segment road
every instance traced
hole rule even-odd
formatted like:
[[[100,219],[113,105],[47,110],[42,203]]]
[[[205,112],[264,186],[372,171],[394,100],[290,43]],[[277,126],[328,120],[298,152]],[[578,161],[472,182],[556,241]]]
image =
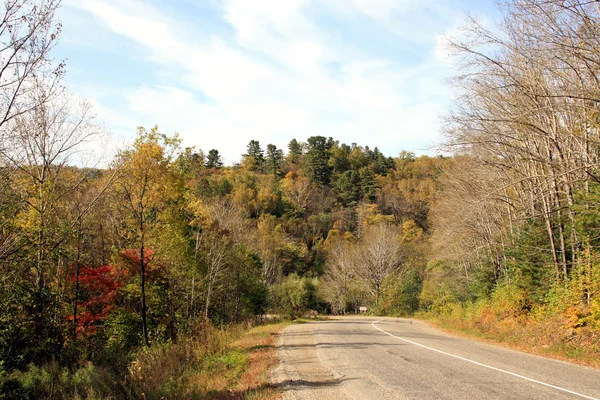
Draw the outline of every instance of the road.
[[[273,374],[273,381],[285,389],[285,399],[520,399],[600,399],[600,370],[581,366],[516,351],[478,341],[456,337],[436,329],[423,322],[396,318],[375,318],[345,317],[290,326],[282,333],[279,343],[280,364]]]

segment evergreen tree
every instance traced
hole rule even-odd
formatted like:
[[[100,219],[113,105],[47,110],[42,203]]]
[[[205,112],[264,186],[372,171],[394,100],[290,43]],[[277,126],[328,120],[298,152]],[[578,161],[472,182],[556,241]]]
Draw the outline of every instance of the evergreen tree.
[[[377,147],[375,147],[372,153],[372,162],[374,166],[374,173],[384,176],[388,174],[389,169],[394,168],[394,160],[390,157],[386,157],[381,153]]]
[[[265,172],[273,175],[277,176],[281,173],[281,169],[283,164],[284,155],[283,157],[283,151],[272,144],[267,144],[267,150],[265,162]]]
[[[348,170],[341,174],[335,183],[334,189],[335,189],[341,202],[345,207],[352,206],[356,205],[360,198],[360,179],[359,175],[356,171],[352,170]]]
[[[375,200],[376,194],[377,185],[375,179],[375,175],[369,167],[364,167],[359,170],[359,178],[360,190],[364,198],[372,201]]]
[[[304,148],[303,144],[299,142],[295,139],[293,139],[289,142],[288,147],[288,157],[289,161],[297,165],[300,161],[300,157],[302,156]]]
[[[255,171],[260,171],[263,169],[265,160],[264,156],[264,152],[261,147],[259,141],[255,140],[251,140],[247,146],[247,153],[243,155],[244,161],[250,163],[250,170]]]
[[[211,149],[208,154],[206,162],[206,167],[208,168],[217,169],[222,167],[223,165],[222,159],[220,155],[219,154],[218,150],[214,149]]]
[[[322,136],[316,136],[308,138],[308,150],[306,154],[306,168],[309,178],[314,182],[319,184],[326,185],[330,182],[331,174],[331,168],[329,164],[330,153],[329,150],[333,144],[332,140],[328,140]]]

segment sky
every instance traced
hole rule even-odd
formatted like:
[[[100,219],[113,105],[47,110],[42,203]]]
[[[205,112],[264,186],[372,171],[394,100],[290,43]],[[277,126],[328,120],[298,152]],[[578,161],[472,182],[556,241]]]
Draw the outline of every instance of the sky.
[[[135,135],[136,127],[157,125],[164,134],[180,133],[184,147],[194,146],[205,151],[216,147],[228,165],[239,161],[250,139],[259,140],[264,149],[269,142],[284,149],[292,138],[303,141],[314,135],[331,136],[343,143],[376,146],[387,155],[394,156],[403,150],[424,154],[435,154],[434,146],[440,142],[441,117],[451,105],[452,91],[444,81],[453,74],[453,61],[447,55],[444,36],[456,34],[467,12],[487,20],[495,17],[492,0],[108,0],[65,0],[58,16],[63,26],[63,33],[54,55],[67,63],[66,81],[70,91],[91,101],[98,116],[112,134],[114,146],[125,146]]]

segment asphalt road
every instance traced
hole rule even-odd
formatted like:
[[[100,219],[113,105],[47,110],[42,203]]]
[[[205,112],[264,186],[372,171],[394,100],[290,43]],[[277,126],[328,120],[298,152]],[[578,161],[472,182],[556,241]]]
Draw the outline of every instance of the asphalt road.
[[[366,318],[348,317],[291,326],[284,331],[279,342],[280,366],[274,371],[273,381],[285,389],[285,397],[289,399],[589,399],[600,399],[600,370],[528,354],[477,341],[455,337],[440,331],[422,322],[393,318]]]

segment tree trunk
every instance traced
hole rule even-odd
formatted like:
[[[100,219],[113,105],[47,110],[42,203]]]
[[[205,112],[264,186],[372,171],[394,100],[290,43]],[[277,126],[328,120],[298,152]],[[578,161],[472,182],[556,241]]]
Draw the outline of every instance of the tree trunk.
[[[79,283],[79,276],[80,268],[79,261],[78,261],[75,266],[75,290],[73,304],[73,340],[77,340],[77,318],[78,308],[77,301],[78,303]]]
[[[209,279],[209,284],[207,290],[205,305],[204,312],[204,320],[208,320],[208,316],[212,291],[213,283],[212,279]]]
[[[140,232],[140,258],[141,300],[141,311],[142,327],[143,339],[145,346],[149,346],[148,334],[147,325],[146,304],[145,287],[145,270],[146,264],[144,260],[144,244],[145,236],[143,216],[143,208],[140,212],[139,222]]]
[[[148,334],[147,329],[146,303],[145,288],[145,273],[144,250],[144,244],[140,248],[140,261],[141,293],[141,308],[142,326],[144,345],[149,346]]]

